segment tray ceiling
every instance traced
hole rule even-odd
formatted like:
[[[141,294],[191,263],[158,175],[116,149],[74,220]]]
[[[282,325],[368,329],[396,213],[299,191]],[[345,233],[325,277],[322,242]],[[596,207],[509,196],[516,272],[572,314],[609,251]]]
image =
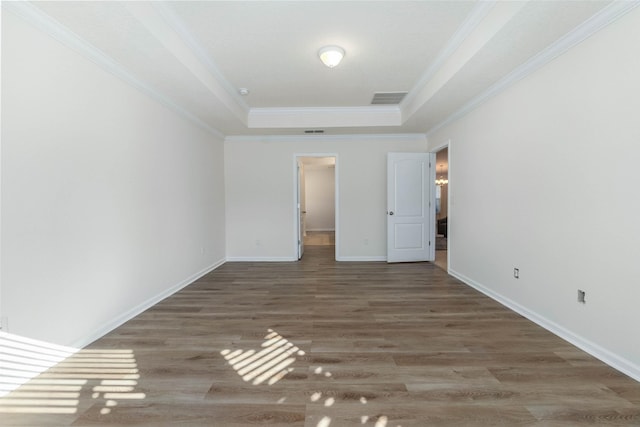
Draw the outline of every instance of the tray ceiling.
[[[201,125],[227,135],[269,135],[304,134],[304,129],[324,129],[326,134],[372,133],[427,133],[453,119],[575,44],[634,6],[631,2],[591,1],[542,1],[504,2],[448,1],[394,1],[267,1],[93,2],[3,2],[3,6],[53,34],[67,31],[67,39],[77,37],[75,49],[112,62],[110,71],[126,77]],[[321,63],[316,53],[322,46],[335,44],[344,48],[347,54],[340,65],[330,70]],[[409,92],[398,105],[370,105],[375,92]],[[249,88],[249,95],[240,96],[239,88]]]

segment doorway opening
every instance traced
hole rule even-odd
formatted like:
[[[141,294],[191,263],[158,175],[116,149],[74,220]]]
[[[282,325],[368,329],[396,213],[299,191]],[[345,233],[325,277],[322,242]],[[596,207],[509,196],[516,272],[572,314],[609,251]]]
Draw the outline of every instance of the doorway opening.
[[[436,249],[435,264],[447,271],[448,269],[448,249],[449,223],[448,219],[449,215],[448,203],[449,197],[449,152],[448,145],[436,152],[436,213],[435,217],[436,237]]]
[[[330,251],[337,260],[338,222],[336,213],[338,200],[337,193],[338,184],[337,175],[337,156],[333,154],[306,154],[297,156],[295,160],[297,186],[295,207],[296,215],[296,242],[298,259],[302,259],[304,253],[311,254],[321,251],[323,253]]]

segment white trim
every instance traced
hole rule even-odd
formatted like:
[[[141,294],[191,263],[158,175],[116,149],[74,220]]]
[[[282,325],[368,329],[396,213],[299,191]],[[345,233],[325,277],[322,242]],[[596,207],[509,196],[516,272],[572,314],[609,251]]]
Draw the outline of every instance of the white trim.
[[[341,256],[335,260],[342,262],[387,262],[387,256]]]
[[[640,5],[640,0],[628,1],[618,0],[611,3],[594,15],[521,65],[517,67],[504,77],[471,100],[445,119],[427,131],[427,137],[444,126],[448,125],[461,118],[491,98],[502,92],[515,83],[531,74],[600,30],[607,25],[613,22]]]
[[[431,148],[431,152],[437,152],[449,147],[451,139],[447,139],[446,141],[435,146]]]
[[[470,278],[449,268],[449,274],[517,313],[537,324],[552,333],[565,340],[612,367],[629,376],[637,381],[640,381],[640,366],[627,359],[623,358],[550,320],[530,310],[516,302],[500,294],[495,292]]]
[[[452,239],[450,238],[450,231],[449,224],[451,223],[452,207],[451,202],[452,198],[451,171],[451,151],[450,147],[451,143],[451,139],[447,139],[446,141],[432,148],[430,152],[436,153],[446,148],[447,150],[447,174],[449,182],[447,185],[447,234],[448,238],[447,243],[447,272],[449,273],[451,263],[452,243]],[[434,219],[435,226],[437,232],[437,220]]]
[[[304,229],[304,221],[301,219],[303,214],[302,205],[302,195],[305,190],[306,192],[306,187],[303,189],[301,177],[306,177],[303,163],[296,157],[294,159],[295,164],[294,167],[295,171],[294,186],[294,227],[295,231],[294,236],[294,240],[296,251],[296,257],[299,261],[304,254],[304,237],[306,233]]]
[[[452,217],[452,198],[453,190],[451,190],[455,188],[455,179],[452,180],[451,141],[450,139],[446,141],[447,153],[447,163],[447,177],[448,181],[447,188],[447,254],[447,271],[449,274],[451,263],[451,258],[452,250],[455,246],[455,244],[451,238],[451,230],[450,226]],[[455,229],[454,232],[455,235]]]
[[[369,126],[373,127],[388,126],[400,126],[402,122],[401,110],[398,105],[388,106],[346,107],[326,107],[274,108],[250,108],[248,116],[248,128],[301,128],[348,127],[360,127]]]
[[[70,346],[78,348],[82,348],[86,346],[110,332],[161,301],[174,294],[225,263],[225,258],[217,261],[213,264],[195,273],[171,287],[148,299],[121,314],[86,336],[76,339]]]
[[[1,8],[5,8],[26,21],[37,29],[49,35],[62,44],[80,54],[100,67],[126,83],[142,92],[179,115],[219,138],[223,139],[224,135],[166,96],[157,91],[151,86],[136,77],[107,55],[79,36],[34,5],[28,2],[8,2],[4,1]]]
[[[293,165],[294,175],[293,188],[294,194],[293,198],[294,216],[293,227],[294,225],[294,255],[297,262],[298,246],[298,237],[297,201],[297,188],[298,176],[297,167],[299,159],[305,157],[331,157],[335,158],[334,175],[334,195],[335,199],[334,204],[334,212],[335,236],[335,260],[339,259],[340,244],[339,207],[339,162],[339,157],[337,153],[294,153],[293,158]]]
[[[199,80],[246,126],[248,118],[249,107],[236,88],[232,86],[205,50],[169,5],[165,2],[155,2],[145,5],[140,2],[134,2],[124,6],[133,12],[140,22],[147,27],[162,44]],[[174,39],[173,32],[179,37]],[[159,15],[163,19],[158,19],[155,15]],[[179,39],[182,43],[177,42]]]
[[[340,164],[338,156],[336,152],[335,158],[334,173],[334,183],[335,187],[334,192],[334,213],[335,217],[334,222],[335,231],[334,238],[335,259],[338,260],[340,257],[341,240],[340,221],[340,176]]]
[[[440,50],[436,57],[402,101],[400,105],[403,117],[407,118],[411,115],[408,110],[414,102],[416,97],[421,90],[445,63],[456,51],[468,36],[472,33],[493,7],[497,1],[486,1],[475,3],[474,7],[454,34],[447,42],[445,46]]]
[[[297,114],[303,112],[310,112],[320,114],[331,114],[337,112],[349,114],[349,113],[356,114],[354,113],[364,114],[372,111],[380,113],[395,113],[400,108],[396,105],[371,105],[367,106],[327,107],[266,107],[262,108],[258,107],[251,108],[251,111],[257,115],[269,115],[273,113],[280,114]]]
[[[293,262],[297,261],[297,257],[268,257],[252,256],[247,257],[227,257],[226,261],[229,262]]]
[[[273,142],[286,142],[305,141],[328,142],[345,141],[343,142],[354,141],[361,141],[362,139],[373,140],[421,139],[426,141],[425,133],[401,133],[399,134],[363,134],[315,135],[304,135],[306,134],[295,135],[230,135],[225,138],[225,142],[236,143],[251,142],[249,143],[262,142],[266,143]]]

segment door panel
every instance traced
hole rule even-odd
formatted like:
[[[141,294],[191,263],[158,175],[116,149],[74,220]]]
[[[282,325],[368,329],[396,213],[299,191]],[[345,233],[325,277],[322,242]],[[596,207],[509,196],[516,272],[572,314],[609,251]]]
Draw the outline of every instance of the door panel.
[[[435,229],[434,225],[435,211],[435,205],[431,200],[435,193],[434,189],[435,185],[431,164],[435,164],[435,155],[428,153],[388,153],[387,185],[387,262],[433,261],[435,257]]]
[[[424,243],[422,237],[424,234],[424,227],[420,224],[395,224],[395,240],[394,247],[397,249],[414,249],[419,250],[423,249]]]

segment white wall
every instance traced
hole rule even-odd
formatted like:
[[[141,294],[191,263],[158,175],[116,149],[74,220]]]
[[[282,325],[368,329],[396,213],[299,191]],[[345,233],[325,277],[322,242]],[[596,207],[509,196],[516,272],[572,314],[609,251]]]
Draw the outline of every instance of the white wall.
[[[87,60],[5,11],[2,17],[2,233],[1,310],[9,319],[9,332],[64,345],[84,345],[164,295],[184,285],[225,258],[223,144]]]
[[[326,165],[320,166],[305,166],[306,182],[306,230],[309,231],[330,231],[335,230],[335,177],[334,168]]]
[[[343,260],[368,259],[384,259],[386,255],[386,153],[390,151],[426,152],[426,139],[421,136],[409,136],[295,137],[270,138],[263,140],[256,138],[228,138],[225,142],[225,168],[227,235],[227,257],[231,260],[261,259],[266,260],[292,260],[296,258],[294,217],[294,158],[296,154],[328,154],[337,156],[336,177],[338,183],[338,194],[337,255]]]
[[[429,137],[430,147],[435,148],[450,139],[450,184],[451,210],[449,214],[450,268],[453,273],[640,380],[640,340],[636,330],[640,320],[639,251],[640,233],[640,198],[637,193],[640,180],[640,119],[640,57],[637,53],[640,42],[640,9],[636,9],[458,121]],[[577,289],[586,291],[586,304],[577,303]],[[520,280],[513,279],[513,267],[520,268]]]

